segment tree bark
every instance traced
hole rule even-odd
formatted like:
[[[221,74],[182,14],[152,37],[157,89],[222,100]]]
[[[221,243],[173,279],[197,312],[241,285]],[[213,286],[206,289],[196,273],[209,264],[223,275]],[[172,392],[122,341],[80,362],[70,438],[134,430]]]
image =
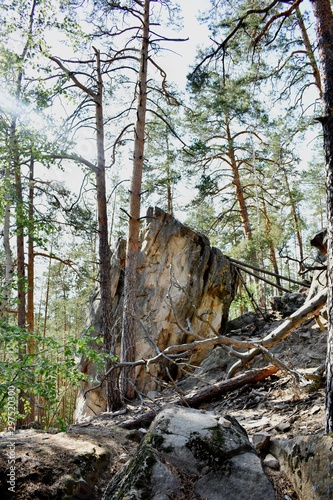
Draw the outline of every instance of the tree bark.
[[[296,8],[296,13],[297,19],[301,32],[303,41],[313,72],[315,83],[321,95],[322,94],[322,90],[320,74],[316,59],[314,53],[308,34],[303,18],[303,16],[299,4]]]
[[[101,331],[104,341],[104,349],[107,354],[115,355],[115,340],[113,332],[112,303],[112,293],[110,267],[111,253],[109,242],[108,231],[107,201],[106,194],[106,163],[105,159],[103,101],[103,83],[100,54],[99,50],[94,48],[96,59],[97,87],[96,93],[90,88],[81,83],[75,73],[68,69],[61,60],[55,57],[50,57],[74,83],[76,87],[86,94],[91,97],[95,105],[96,144],[97,160],[97,166],[81,157],[63,154],[59,157],[73,159],[82,163],[87,166],[95,173],[97,197],[98,232],[99,246],[98,244],[99,262],[99,276],[101,300],[100,304],[101,312]],[[111,374],[107,379],[107,405],[109,411],[119,409],[122,405],[122,400],[118,386],[116,370],[110,370],[112,363],[112,358],[107,361],[106,371]]]
[[[234,377],[205,387],[194,393],[181,398],[177,404],[184,406],[188,405],[193,408],[195,408],[208,401],[215,399],[223,394],[247,384],[257,382],[266,378],[278,372],[280,370],[274,365],[267,366],[269,367],[252,369]]]
[[[34,330],[34,160],[31,156],[30,162],[29,181],[29,195],[28,218],[28,264],[27,287],[27,312],[26,316],[27,326],[28,331],[33,332]],[[28,346],[28,351],[32,353],[34,349],[30,350],[30,346]]]
[[[252,239],[252,229],[249,217],[247,205],[244,194],[244,189],[242,185],[239,173],[239,169],[235,155],[233,140],[230,129],[229,120],[226,115],[226,130],[228,145],[228,154],[232,171],[233,181],[236,191],[237,202],[239,207],[243,230],[245,239],[249,241]],[[255,257],[256,256],[252,255],[253,258],[252,263],[256,262],[255,261]]]
[[[323,116],[319,118],[322,124],[324,137],[324,145],[326,165],[327,214],[328,218],[328,290],[329,290],[327,303],[328,315],[328,345],[326,365],[326,376],[327,380],[326,393],[326,433],[333,433],[333,289],[332,291],[333,283],[333,17],[331,4],[330,0],[311,0],[314,14],[319,53],[322,88]]]
[[[31,155],[29,169],[29,189],[28,222],[28,259],[27,282],[27,304],[26,315],[27,331],[33,333],[35,329],[34,322],[34,281],[35,277],[34,234],[34,159]],[[33,337],[28,338],[27,350],[29,354],[34,354],[37,350],[38,347]],[[29,420],[33,422],[35,418],[35,404],[34,395],[30,399],[31,412],[30,410]]]
[[[303,244],[301,232],[301,227],[300,218],[297,211],[296,205],[293,194],[291,190],[287,173],[284,167],[280,166],[282,167],[284,176],[288,195],[292,214],[294,222],[295,229],[298,246],[299,250],[300,266],[300,270],[304,270],[303,263],[304,259]]]
[[[12,167],[14,173],[15,185],[16,219],[16,239],[17,261],[17,324],[20,329],[25,329],[26,325],[26,290],[25,267],[24,238],[24,208],[22,188],[22,181],[20,159],[17,141],[16,118],[11,121],[10,132],[10,147]],[[24,407],[24,394],[20,391],[18,399],[18,412],[21,416],[17,420],[17,426],[20,427],[23,422],[23,416],[25,412]],[[21,362],[26,351],[24,345],[18,345],[18,358]]]
[[[99,245],[99,273],[101,300],[100,304],[101,312],[102,330],[104,341],[104,347],[107,354],[114,355],[115,351],[113,328],[112,308],[111,305],[112,300],[110,267],[111,255],[108,234],[108,220],[107,211],[105,163],[104,130],[103,103],[103,86],[100,59],[100,52],[95,48],[97,72],[97,91],[94,97],[95,105],[96,136],[97,154],[96,184],[97,196],[98,227]],[[114,376],[110,375],[107,379],[107,402],[108,410],[115,410],[121,407],[122,403],[119,390],[117,386],[117,380],[115,376],[115,372],[111,372]],[[113,363],[110,358],[107,363],[106,370],[108,371]]]
[[[7,162],[5,169],[4,179],[5,185],[5,196],[4,194],[5,201],[4,216],[3,237],[3,241],[5,257],[5,277],[1,300],[0,305],[0,318],[4,315],[7,304],[10,297],[10,290],[13,279],[13,269],[12,252],[10,244],[10,214],[11,212],[10,195],[8,192],[10,180],[10,170]]]
[[[281,280],[279,274],[279,269],[277,260],[275,247],[271,233],[271,222],[267,213],[266,204],[264,196],[262,196],[262,212],[264,216],[265,220],[265,225],[266,239],[269,245],[269,250],[271,262],[274,270],[276,281],[277,286],[280,287],[282,286]]]
[[[121,360],[124,362],[131,362],[135,360],[136,324],[136,306],[137,268],[138,256],[140,248],[139,234],[140,224],[140,214],[142,179],[144,156],[145,132],[147,101],[147,67],[148,63],[150,8],[150,0],[145,0],[144,5],[144,10],[142,22],[142,41],[139,74],[137,86],[138,90],[137,109],[137,119],[135,127],[133,167],[130,192],[130,208],[129,212],[130,216],[129,222],[125,271],[124,294],[124,303],[123,326],[121,348]],[[122,370],[121,381],[121,389],[124,397],[131,399],[135,396],[135,373],[133,368],[127,368]]]

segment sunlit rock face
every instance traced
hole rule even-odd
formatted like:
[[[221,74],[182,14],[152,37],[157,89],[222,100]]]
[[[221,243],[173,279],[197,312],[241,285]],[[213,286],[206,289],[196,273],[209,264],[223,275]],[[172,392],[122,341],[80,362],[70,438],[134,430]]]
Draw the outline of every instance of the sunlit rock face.
[[[168,346],[183,343],[199,337],[207,338],[214,336],[214,332],[222,332],[228,319],[229,308],[235,293],[237,279],[235,270],[228,258],[224,256],[220,250],[211,246],[207,237],[192,230],[159,208],[149,208],[141,238],[142,242],[138,265],[137,303],[135,312],[137,329],[136,359],[149,359]],[[120,343],[123,296],[123,286],[125,254],[125,242],[120,240],[111,261],[112,291],[113,299],[111,304],[114,321],[114,333]],[[144,367],[138,367],[137,372],[137,387],[143,394],[158,387],[155,377],[166,377],[166,361],[149,366],[153,379]],[[106,408],[103,390],[88,394],[88,399],[85,403],[79,396],[77,418],[91,413],[89,407],[98,413]],[[92,303],[90,321],[94,328],[93,335],[99,336],[99,300],[97,296]],[[207,351],[201,350],[188,361],[196,366],[207,355]],[[88,374],[95,375],[95,367],[82,361],[82,367]],[[167,366],[173,377],[178,377],[182,374],[172,364]],[[83,389],[88,389],[88,384]]]

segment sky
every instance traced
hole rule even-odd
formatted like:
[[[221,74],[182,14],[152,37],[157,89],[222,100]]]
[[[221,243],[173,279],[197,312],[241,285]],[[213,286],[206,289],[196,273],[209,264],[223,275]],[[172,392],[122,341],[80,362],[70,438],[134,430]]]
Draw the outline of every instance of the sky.
[[[207,43],[209,32],[208,27],[200,23],[197,19],[198,13],[208,8],[210,4],[210,0],[180,0],[180,4],[182,9],[182,14],[184,18],[184,28],[176,35],[180,38],[188,39],[188,41],[178,43],[175,49],[175,53],[166,53],[164,57],[164,66],[170,79],[177,83],[180,89],[185,90],[186,82],[186,76],[189,71],[189,65],[193,64],[199,46]]]
[[[176,83],[181,89],[185,90],[186,80],[186,76],[188,72],[188,66],[194,61],[197,47],[207,40],[209,32],[207,26],[201,24],[197,19],[199,13],[209,8],[210,4],[210,0],[178,0],[181,10],[181,15],[183,18],[183,27],[178,31],[171,29],[168,30],[163,24],[160,30],[156,27],[156,31],[164,34],[168,33],[172,37],[187,39],[187,41],[172,44],[168,43],[164,44],[164,48],[169,48],[170,50],[161,51],[158,55],[159,60],[163,61],[162,67],[167,70],[169,78]],[[51,30],[47,38],[47,42],[51,43],[54,48],[54,55],[61,57],[69,57],[68,52],[68,48],[65,48],[66,55],[64,52],[64,46],[58,38],[58,33]],[[93,43],[98,46],[98,40]],[[89,23],[86,30],[90,29]]]
[[[189,40],[171,44],[163,44],[167,48],[173,49],[161,51],[158,55],[158,64],[166,71],[168,81],[176,84],[179,90],[185,91],[186,83],[186,77],[189,72],[189,66],[193,64],[198,46],[205,44],[207,41],[209,32],[207,26],[200,24],[197,18],[199,12],[210,6],[210,0],[179,0],[184,20],[183,27],[180,31],[169,30],[170,36]],[[78,181],[78,173],[79,167],[71,162],[66,162],[66,169],[63,171],[58,170],[53,174],[59,182],[65,182],[68,187],[75,192],[78,192],[80,185]],[[94,157],[96,145],[94,139],[87,137],[86,132],[82,131],[82,136],[78,140],[76,151],[82,156],[90,159]],[[54,54],[60,57],[70,57],[64,53],[64,46],[56,39],[52,40],[52,34],[51,32],[48,41],[53,43],[55,48]],[[129,178],[131,175],[132,164],[130,160],[123,170],[122,178]],[[45,171],[44,176],[49,174]],[[160,30],[164,34],[165,30]],[[91,137],[91,130],[89,134]]]

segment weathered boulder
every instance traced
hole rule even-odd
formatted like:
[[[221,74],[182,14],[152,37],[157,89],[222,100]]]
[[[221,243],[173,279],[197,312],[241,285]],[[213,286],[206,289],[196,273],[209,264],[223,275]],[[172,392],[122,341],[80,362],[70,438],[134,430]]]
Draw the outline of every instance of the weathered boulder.
[[[321,500],[333,498],[333,482],[332,478],[333,458],[333,437],[330,435],[324,436],[315,435],[311,436],[301,436],[288,440],[284,440],[272,439],[270,445],[270,451],[279,461],[281,469],[285,472],[298,494],[300,500]]]
[[[233,417],[215,415],[211,412],[204,413],[198,410],[171,407],[165,409],[156,417],[136,454],[111,480],[104,495],[104,500],[117,500],[128,498],[139,500],[163,500],[180,498],[214,500],[233,500],[243,498],[250,500],[275,500],[274,488],[264,472],[259,458],[252,448],[245,431]]]
[[[206,321],[217,331],[223,331],[227,322],[229,309],[235,293],[237,278],[235,269],[228,259],[217,248],[211,247],[208,238],[192,230],[158,208],[150,208],[147,213],[146,224],[141,236],[142,243],[138,267],[137,322],[137,332],[136,355],[137,359],[148,359],[156,354],[156,348],[162,350],[168,346],[193,340],[193,336],[183,333],[185,329],[205,338],[213,336],[213,331]],[[114,334],[120,341],[123,300],[123,283],[125,252],[125,242],[120,241],[111,261],[112,290],[113,300],[111,305],[114,319]],[[82,391],[77,403],[76,419],[104,411],[106,407],[104,388],[100,390],[89,392],[85,402]],[[156,377],[163,377],[165,373],[165,362],[151,366],[151,372],[155,377],[155,381],[143,367],[137,369],[137,387],[144,393],[157,388]],[[100,326],[99,299],[97,295],[91,307],[91,322],[93,326],[93,336],[99,336]],[[80,368],[92,378],[97,378],[96,367],[83,358]],[[191,364],[199,364],[209,351],[203,350],[189,359]],[[170,369],[173,378],[179,374],[171,364]],[[93,384],[88,383],[82,388],[83,392]]]
[[[226,333],[230,333],[230,332],[248,327],[249,325],[253,325],[258,322],[258,314],[252,311],[250,311],[245,313],[240,316],[229,321],[228,322],[226,326]]]

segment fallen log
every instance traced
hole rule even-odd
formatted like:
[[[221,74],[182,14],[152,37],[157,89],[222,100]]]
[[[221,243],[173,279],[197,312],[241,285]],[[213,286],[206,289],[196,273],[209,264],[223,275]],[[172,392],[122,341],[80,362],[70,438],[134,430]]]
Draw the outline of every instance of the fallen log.
[[[230,379],[224,380],[220,382],[206,386],[198,390],[176,400],[173,404],[183,406],[188,406],[193,408],[197,408],[203,403],[211,401],[224,394],[242,386],[260,381],[278,372],[280,370],[275,366],[270,364],[269,366],[262,368],[251,369]],[[159,411],[152,410],[135,418],[129,419],[118,424],[118,426],[128,429],[134,429],[146,426],[148,426],[153,420]]]
[[[260,345],[267,349],[271,348],[288,336],[306,320],[319,314],[320,310],[326,305],[327,297],[327,287],[315,295],[311,300],[307,301],[296,311],[292,314],[281,324],[259,342]],[[257,347],[254,347],[245,355],[231,367],[228,373],[227,378],[233,377],[235,373],[256,356],[262,353],[261,349]]]
[[[219,345],[225,345],[245,349],[249,349],[248,352],[239,353],[230,351],[240,359],[232,365],[227,374],[227,379],[231,381],[235,378],[234,376],[240,369],[251,361],[256,356],[263,353],[263,351],[269,349],[288,336],[306,320],[319,314],[320,310],[325,306],[327,299],[327,288],[322,290],[309,300],[289,317],[280,325],[260,341],[240,341],[224,336],[219,336],[202,340],[193,341],[187,344],[173,345],[169,346],[159,353],[153,358],[146,360],[142,359],[129,363],[115,363],[105,375],[99,384],[89,389],[84,394],[85,398],[87,393],[100,387],[111,371],[117,369],[127,366],[136,367],[134,366],[145,365],[149,373],[149,365],[159,362],[161,358],[167,358],[172,361],[173,357],[179,354],[187,355],[193,352],[210,346]],[[277,360],[276,372],[281,367],[281,363]],[[153,412],[152,420],[157,413]],[[271,362],[275,362],[274,358],[271,358]],[[182,404],[180,402],[175,404]]]
[[[186,396],[179,399],[176,404],[184,406],[187,405],[195,409],[203,403],[210,401],[228,392],[247,384],[254,383],[264,379],[278,372],[280,370],[274,365],[270,365],[263,368],[258,368],[249,370],[232,378],[204,387],[192,394]]]

